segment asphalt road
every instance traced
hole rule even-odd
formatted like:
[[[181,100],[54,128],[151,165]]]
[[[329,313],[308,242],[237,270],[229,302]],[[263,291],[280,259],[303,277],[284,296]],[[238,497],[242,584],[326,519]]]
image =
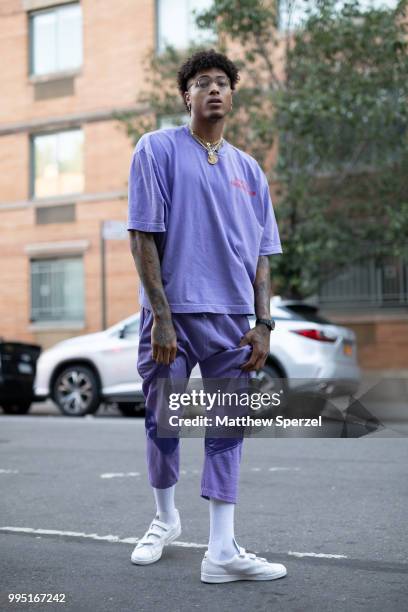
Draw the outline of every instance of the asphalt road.
[[[276,581],[207,585],[200,582],[200,564],[208,539],[208,502],[199,497],[203,439],[181,439],[181,475],[175,500],[181,514],[183,531],[178,541],[167,547],[160,562],[146,567],[131,565],[130,555],[137,538],[142,536],[154,514],[153,498],[146,476],[143,420],[122,418],[114,411],[82,419],[47,416],[51,412],[36,406],[31,416],[0,416],[0,610],[67,610],[77,612],[144,611],[172,612],[210,609],[221,612],[239,609],[307,612],[356,611],[401,612],[407,610],[408,584],[407,520],[408,490],[407,478],[408,440],[401,437],[367,437],[352,439],[245,439],[242,463],[239,502],[236,509],[236,539],[242,547],[287,566],[288,576]],[[65,593],[65,603],[8,604],[9,593]]]

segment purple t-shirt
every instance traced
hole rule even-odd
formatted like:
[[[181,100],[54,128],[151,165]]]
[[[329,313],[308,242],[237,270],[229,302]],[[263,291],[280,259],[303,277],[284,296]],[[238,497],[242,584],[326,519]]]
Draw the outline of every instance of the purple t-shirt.
[[[207,151],[191,136],[187,124],[180,127],[148,132],[141,137],[133,152],[129,176],[129,205],[128,228],[154,233],[161,263],[162,283],[172,313],[203,312],[241,314],[254,314],[254,293],[253,287],[259,255],[282,253],[281,245],[266,176],[254,158],[225,141],[218,153],[218,163],[212,165],[207,162]],[[140,283],[140,305],[152,310],[147,295]]]

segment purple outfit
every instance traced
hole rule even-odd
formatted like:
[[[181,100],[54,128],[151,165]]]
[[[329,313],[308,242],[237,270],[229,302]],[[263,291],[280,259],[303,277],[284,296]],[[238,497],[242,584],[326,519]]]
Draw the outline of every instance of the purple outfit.
[[[129,174],[129,211],[128,228],[157,233],[156,240],[161,260],[163,286],[172,312],[209,312],[231,314],[254,314],[254,298],[253,283],[255,278],[258,255],[279,254],[282,250],[266,177],[256,160],[227,142],[219,149],[219,161],[214,166],[208,163],[206,150],[191,136],[187,125],[177,128],[165,129],[144,134],[135,147]],[[140,304],[150,309],[149,300],[140,284]]]
[[[138,141],[133,154],[129,176],[129,211],[128,228],[154,233],[160,259],[163,285],[170,308],[177,337],[177,358],[168,366],[156,363],[152,358],[151,335],[153,316],[148,298],[141,283],[140,288],[141,319],[139,337],[138,371],[143,379],[143,390],[146,402],[146,446],[149,481],[154,488],[167,488],[176,483],[179,475],[179,438],[157,437],[158,409],[157,378],[188,379],[194,366],[199,362],[202,378],[239,378],[247,381],[250,375],[238,367],[248,360],[252,349],[250,345],[238,346],[242,337],[250,328],[247,315],[254,314],[254,285],[258,256],[282,252],[279,236],[266,177],[255,159],[225,141],[219,152],[219,162],[213,166],[208,163],[206,150],[189,134],[188,126],[148,132]],[[201,485],[201,496],[236,503],[239,468],[242,450],[242,438],[209,438],[205,437],[205,457]]]
[[[158,413],[160,406],[157,400],[158,390],[157,378],[188,379],[194,366],[199,362],[202,378],[241,378],[248,381],[248,373],[239,368],[249,358],[252,349],[250,345],[238,346],[241,339],[250,327],[248,319],[245,315],[233,315],[197,313],[175,313],[172,317],[177,337],[177,354],[175,360],[169,365],[159,364],[153,360],[151,348],[151,331],[153,316],[151,311],[143,307],[141,313],[139,340],[138,371],[143,380],[143,390],[146,401],[147,464],[150,484],[156,488],[167,488],[176,483],[179,477],[179,438],[157,437]],[[215,438],[205,437],[205,456],[201,484],[201,496],[206,499],[213,498],[235,503],[237,498],[239,467],[242,450],[242,438]]]

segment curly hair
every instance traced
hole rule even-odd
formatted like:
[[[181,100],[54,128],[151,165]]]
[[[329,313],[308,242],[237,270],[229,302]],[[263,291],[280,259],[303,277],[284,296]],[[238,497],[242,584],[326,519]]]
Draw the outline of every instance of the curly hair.
[[[177,83],[180,94],[184,100],[184,94],[187,90],[187,82],[200,71],[210,68],[218,68],[224,71],[230,80],[232,91],[237,83],[240,79],[237,66],[225,55],[216,51],[213,49],[197,51],[182,64],[177,74]]]

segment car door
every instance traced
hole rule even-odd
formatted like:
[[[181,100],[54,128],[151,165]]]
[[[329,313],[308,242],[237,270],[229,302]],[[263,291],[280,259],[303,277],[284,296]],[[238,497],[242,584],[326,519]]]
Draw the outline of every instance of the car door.
[[[137,370],[137,363],[139,336],[139,317],[126,324],[112,333],[108,343],[105,347],[103,359],[104,381],[104,394],[125,393],[136,391],[140,389],[142,381]]]

